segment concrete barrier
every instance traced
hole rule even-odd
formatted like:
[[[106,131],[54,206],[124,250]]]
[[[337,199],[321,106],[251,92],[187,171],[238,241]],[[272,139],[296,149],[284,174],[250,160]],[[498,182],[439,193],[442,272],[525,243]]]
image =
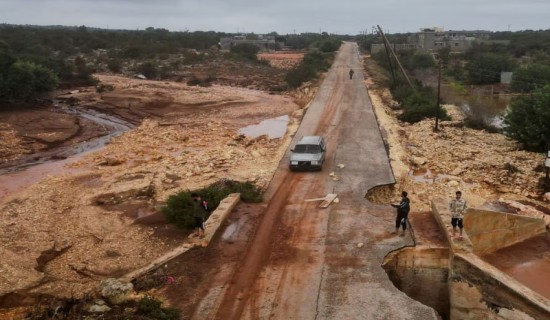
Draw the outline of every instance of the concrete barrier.
[[[159,267],[196,246],[201,246],[206,247],[224,221],[240,200],[240,193],[234,193],[229,195],[224,199],[220,203],[205,223],[205,235],[203,239],[192,238],[187,242],[151,262],[145,266],[129,273],[119,279],[123,281],[131,281]]]
[[[445,235],[447,240],[450,245],[451,249],[451,257],[454,252],[470,252],[472,249],[472,243],[468,237],[468,233],[463,231],[463,238],[464,239],[460,240],[456,238],[452,239],[450,235],[452,231],[451,220],[451,213],[449,209],[449,202],[442,199],[435,199],[431,202],[432,208],[432,214],[438,224]]]
[[[524,320],[545,319],[550,319],[550,301],[484,261],[472,253],[455,253],[453,260],[450,278],[450,319],[477,319],[481,320],[490,319]],[[548,279],[540,279],[545,282]]]
[[[464,219],[465,229],[472,243],[474,254],[483,255],[507,247],[546,232],[545,223],[542,219],[535,218],[506,213],[475,209],[469,209],[466,214]]]

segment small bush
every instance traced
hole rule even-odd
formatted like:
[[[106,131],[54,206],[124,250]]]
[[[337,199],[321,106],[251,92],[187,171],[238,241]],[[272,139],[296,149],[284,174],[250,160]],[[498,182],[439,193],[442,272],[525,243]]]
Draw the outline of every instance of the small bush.
[[[313,79],[317,77],[316,71],[311,67],[303,64],[299,64],[292,69],[288,71],[285,77],[285,81],[291,88],[295,88],[299,87],[303,83]]]
[[[210,74],[206,76],[201,76],[193,74],[189,80],[187,81],[187,85],[192,86],[196,86],[207,87],[212,85],[212,82],[216,80],[216,76],[212,74]]]
[[[505,170],[511,174],[517,173],[521,172],[519,168],[513,164],[508,162],[509,163],[505,163],[503,167],[504,169]]]
[[[110,91],[113,91],[114,89],[113,85],[99,83],[96,87],[96,92],[99,93]]]
[[[192,229],[194,225],[193,209],[192,202],[191,193],[195,192],[202,196],[203,200],[209,201],[209,209],[214,210],[225,197],[232,193],[241,193],[241,199],[245,202],[262,202],[262,192],[252,182],[239,182],[228,180],[222,180],[204,188],[192,191],[183,191],[169,197],[167,201],[167,206],[163,208],[163,212],[166,216],[169,222],[176,224],[179,227],[185,229]]]
[[[296,66],[287,73],[285,77],[285,82],[292,88],[297,88],[305,82],[317,78],[319,72],[327,71],[330,66],[333,54],[324,54],[318,51],[312,51],[305,54],[303,60]]]
[[[249,60],[256,61],[257,59],[257,53],[259,52],[259,48],[252,44],[243,43],[245,44],[238,44],[232,47],[230,51],[235,55],[244,59]]]
[[[399,117],[400,120],[410,123],[415,123],[420,121],[426,118],[432,118],[436,116],[437,111],[436,107],[434,103],[422,105],[415,105],[406,107],[403,113]],[[450,118],[447,113],[445,109],[440,108],[439,112],[439,116],[440,120],[449,120]]]
[[[419,85],[414,89],[405,84],[401,83],[396,86],[391,90],[393,98],[402,104],[404,108],[403,113],[399,117],[400,120],[411,123],[415,123],[430,117],[435,117],[437,113],[436,102],[436,98],[432,88],[427,86],[421,86]],[[439,110],[439,118],[442,120],[449,120],[450,118],[445,109],[441,108]]]
[[[180,318],[180,314],[179,310],[172,308],[162,308],[162,303],[154,298],[146,296],[137,303],[137,307],[136,314],[139,315],[145,316],[151,319],[160,320],[177,320]]]

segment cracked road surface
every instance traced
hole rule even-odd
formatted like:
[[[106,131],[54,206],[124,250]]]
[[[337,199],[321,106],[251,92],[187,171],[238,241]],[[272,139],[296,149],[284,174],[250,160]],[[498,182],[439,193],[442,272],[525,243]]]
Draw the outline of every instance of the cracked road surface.
[[[229,221],[238,220],[239,226],[229,225],[223,235],[216,238],[211,249],[219,257],[216,269],[204,270],[208,279],[200,283],[203,291],[195,293],[196,304],[191,310],[193,319],[438,319],[434,310],[415,301],[394,287],[381,265],[386,254],[401,247],[413,245],[412,236],[400,237],[391,235],[395,213],[391,207],[371,204],[364,197],[368,190],[374,186],[395,183],[383,141],[364,82],[357,45],[353,43],[345,43],[338,53],[334,63],[304,118],[292,144],[303,135],[323,135],[327,142],[327,159],[321,172],[296,173],[288,171],[288,154],[283,158],[266,194],[267,205],[262,208],[263,212],[253,217],[241,206]],[[304,202],[304,199],[321,197],[328,193],[337,193],[341,202],[320,210],[315,202]],[[245,227],[246,219],[257,224],[254,230]],[[355,69],[354,79],[349,79],[349,68]],[[230,227],[242,230],[231,234],[226,233]],[[335,171],[338,181],[328,175]],[[345,168],[336,167],[341,163]]]

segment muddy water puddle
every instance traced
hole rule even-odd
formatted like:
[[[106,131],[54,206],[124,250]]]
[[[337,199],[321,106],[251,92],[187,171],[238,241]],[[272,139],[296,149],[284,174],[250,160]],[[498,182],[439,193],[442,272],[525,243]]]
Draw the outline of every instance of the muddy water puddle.
[[[548,231],[544,234],[481,257],[486,261],[538,293],[549,299],[550,299],[550,261],[550,232]]]
[[[246,136],[251,138],[255,138],[264,135],[268,135],[272,139],[279,138],[283,137],[287,129],[289,119],[289,115],[284,115],[279,117],[268,119],[262,121],[258,124],[252,125],[239,129],[238,133]]]
[[[25,170],[21,171],[12,172],[0,175],[0,203],[8,196],[19,192],[31,185],[36,183],[49,176],[64,174],[73,174],[85,172],[88,168],[67,168],[66,165],[76,161],[86,153],[82,153],[79,157],[68,158],[63,160],[59,160],[55,162],[50,162],[30,167]]]
[[[413,181],[417,182],[426,183],[434,183],[435,181],[442,180],[448,178],[452,177],[451,176],[434,172],[429,169],[425,168],[417,168],[419,169],[410,170],[409,172],[409,176],[411,177]]]

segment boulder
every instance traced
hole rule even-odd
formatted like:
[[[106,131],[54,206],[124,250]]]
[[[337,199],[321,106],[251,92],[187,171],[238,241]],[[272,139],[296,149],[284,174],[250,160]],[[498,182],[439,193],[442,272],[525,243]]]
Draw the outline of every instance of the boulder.
[[[549,202],[550,202],[550,192],[548,192],[544,194],[544,199]]]
[[[102,299],[98,299],[94,301],[94,303],[87,308],[87,311],[91,313],[104,313],[110,311],[111,309],[110,307],[106,305],[105,301],[101,300]]]
[[[124,302],[128,300],[129,295],[133,292],[133,284],[129,282],[124,282],[117,279],[110,278],[105,280],[100,284],[100,288],[101,296],[109,301],[114,304],[119,304]]]
[[[413,156],[410,160],[412,164],[416,165],[417,166],[421,166],[427,163],[427,159],[423,157],[419,157]]]

